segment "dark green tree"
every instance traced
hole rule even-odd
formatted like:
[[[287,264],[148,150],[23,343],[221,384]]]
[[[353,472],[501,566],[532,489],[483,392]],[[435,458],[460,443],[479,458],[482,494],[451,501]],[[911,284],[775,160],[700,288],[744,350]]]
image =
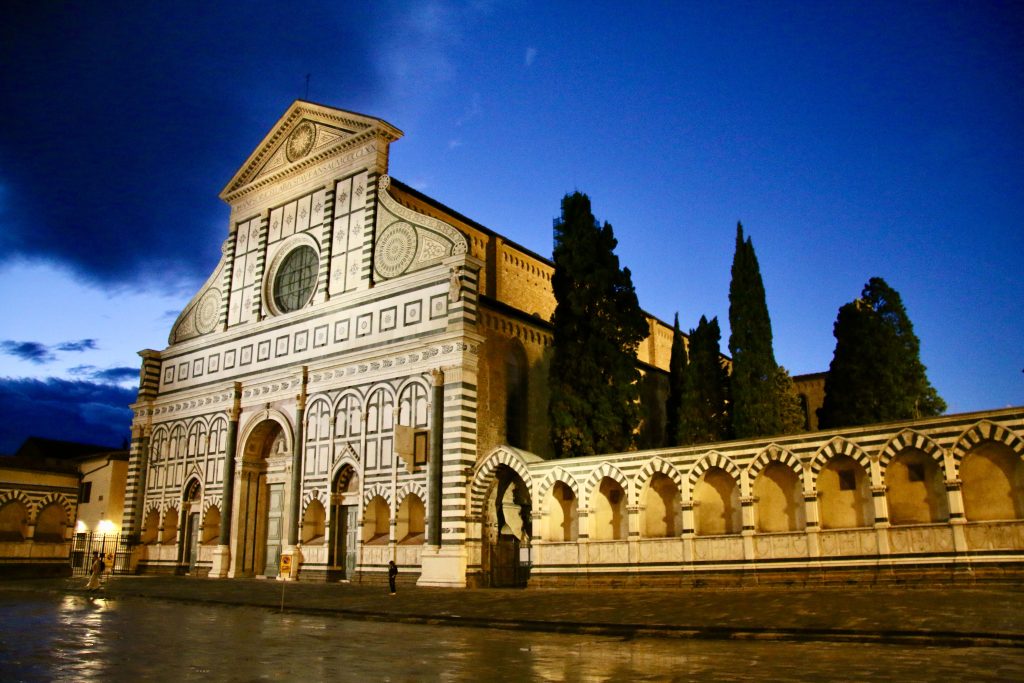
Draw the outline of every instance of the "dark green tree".
[[[738,223],[734,259],[731,273],[729,318],[731,331],[729,347],[732,358],[731,391],[732,429],[737,438],[753,437],[780,433],[780,427],[776,376],[777,366],[773,351],[772,329],[759,265],[750,237],[744,240],[743,227]]]
[[[555,225],[554,272],[551,283],[557,306],[554,313],[549,413],[554,451],[557,457],[569,457],[627,450],[632,447],[640,415],[636,349],[648,333],[646,317],[639,306],[628,268],[621,268],[614,250],[617,244],[610,224],[599,225],[592,213],[590,201],[586,195],[577,192],[563,197],[561,218]]]
[[[710,322],[702,315],[696,329],[689,331],[689,365],[686,375],[686,388],[683,396],[679,434],[679,444],[684,445],[713,442],[729,438],[730,428],[727,404],[729,377],[723,364],[720,349],[721,334],[717,318],[713,318]]]
[[[876,277],[869,280],[862,291],[860,298],[841,307],[834,325],[836,345],[826,382],[824,403],[819,412],[819,423],[822,429],[938,415],[945,411],[946,405],[927,378],[925,366],[920,362],[919,343],[899,294],[882,279]]]
[[[674,320],[673,333],[668,378],[669,392],[666,404],[666,416],[665,445],[670,447],[680,445],[680,426],[683,397],[686,389],[686,382],[688,361],[687,356],[686,343],[680,330],[677,312]]]
[[[806,423],[806,416],[793,380],[786,368],[779,365],[776,374],[776,394],[778,399],[780,427],[778,431],[782,434],[792,434],[805,431]]]

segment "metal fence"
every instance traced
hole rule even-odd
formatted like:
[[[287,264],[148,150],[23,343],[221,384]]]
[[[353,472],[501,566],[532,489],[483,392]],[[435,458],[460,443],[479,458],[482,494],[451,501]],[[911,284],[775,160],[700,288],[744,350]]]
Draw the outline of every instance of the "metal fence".
[[[69,558],[72,575],[77,576],[85,576],[89,574],[91,569],[91,560],[93,552],[100,552],[103,556],[107,572],[118,574],[125,574],[130,573],[130,565],[132,546],[129,537],[113,534],[78,533],[73,540]]]

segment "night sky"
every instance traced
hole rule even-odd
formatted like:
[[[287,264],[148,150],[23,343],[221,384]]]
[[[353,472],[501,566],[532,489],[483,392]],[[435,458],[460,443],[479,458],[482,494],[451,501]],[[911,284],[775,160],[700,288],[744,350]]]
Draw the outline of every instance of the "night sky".
[[[173,320],[216,265],[229,211],[216,196],[295,98],[301,98],[382,118],[406,133],[391,149],[391,175],[532,250],[549,256],[560,198],[575,189],[590,195],[597,218],[612,224],[644,309],[670,323],[677,311],[684,329],[717,315],[728,341],[728,284],[737,220],[754,240],[767,292],[777,359],[795,375],[828,369],[836,311],[876,275],[900,291],[919,338],[929,377],[954,413],[1024,404],[1024,87],[1024,11],[1020,3],[958,2],[850,3],[676,3],[312,2],[281,7],[267,3],[7,2],[0,28],[0,345],[0,453],[12,452],[29,434],[119,446],[128,433],[141,348],[163,349]]]

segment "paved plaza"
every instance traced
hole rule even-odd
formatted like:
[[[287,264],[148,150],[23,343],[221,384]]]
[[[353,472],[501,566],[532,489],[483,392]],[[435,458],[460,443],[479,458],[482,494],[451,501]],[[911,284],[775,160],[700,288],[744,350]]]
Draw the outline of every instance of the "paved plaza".
[[[352,619],[630,637],[725,639],[759,639],[1024,648],[1024,618],[1020,605],[1024,590],[1016,585],[971,585],[895,587],[848,586],[844,587],[709,589],[532,589],[520,590],[420,588],[401,584],[397,595],[389,596],[384,586],[341,583],[324,584],[252,579],[212,579],[185,577],[109,576],[100,592],[108,599],[134,597],[219,605],[240,605],[311,614],[334,615]],[[86,595],[84,577],[61,579],[34,579],[6,582],[5,588],[12,590]]]

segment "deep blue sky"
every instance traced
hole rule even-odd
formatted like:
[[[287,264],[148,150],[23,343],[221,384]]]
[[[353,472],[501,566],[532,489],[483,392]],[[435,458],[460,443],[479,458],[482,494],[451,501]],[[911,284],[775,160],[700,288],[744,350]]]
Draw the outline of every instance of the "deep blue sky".
[[[566,191],[588,192],[597,215],[615,227],[620,260],[631,269],[643,307],[668,322],[677,310],[686,329],[704,315],[718,317],[728,340],[728,283],[737,221],[742,220],[760,259],[773,324],[776,356],[794,374],[827,370],[834,346],[832,327],[838,307],[856,297],[869,277],[881,276],[901,293],[917,332],[930,378],[954,412],[1024,404],[1024,274],[1024,11],[1019,3],[962,2],[840,3],[668,3],[334,2],[279,6],[264,3],[8,2],[0,32],[0,178],[0,407],[17,416],[0,429],[0,452],[11,451],[29,434],[119,444],[127,429],[140,348],[162,348],[177,313],[216,264],[229,212],[216,196],[294,98],[303,98],[383,118],[406,132],[392,147],[391,174],[536,252],[551,254],[551,226]]]

